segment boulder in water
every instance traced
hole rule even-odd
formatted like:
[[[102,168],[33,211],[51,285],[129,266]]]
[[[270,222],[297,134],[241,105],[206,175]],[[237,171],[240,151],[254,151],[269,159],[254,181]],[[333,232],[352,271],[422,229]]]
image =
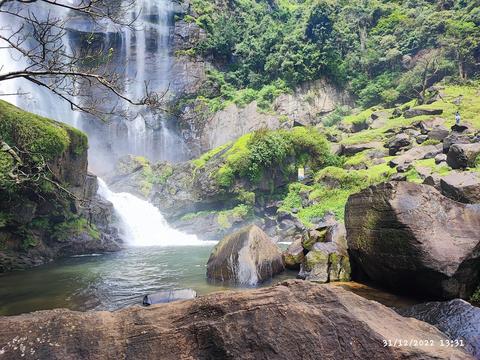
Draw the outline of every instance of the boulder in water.
[[[411,317],[430,324],[436,327],[450,338],[450,342],[453,344],[462,340],[464,345],[465,350],[472,354],[476,359],[480,359],[480,308],[472,306],[467,302],[460,299],[456,299],[446,302],[431,302],[415,305],[408,308],[397,310],[402,316]]]
[[[186,300],[196,298],[197,294],[194,290],[190,289],[183,289],[179,290],[170,290],[162,291],[151,294],[145,295],[143,299],[143,306],[149,306],[154,304],[167,303],[180,300]]]
[[[284,270],[284,266],[280,249],[260,228],[255,225],[250,225],[224,238],[216,245],[211,254],[207,264],[207,277],[212,280],[223,281],[249,285],[255,285],[271,278]]]
[[[302,245],[302,238],[298,238],[293,242],[292,242],[286,250],[282,254],[285,266],[290,269],[299,269],[302,262],[304,258],[304,249]]]
[[[354,278],[359,279],[365,277],[397,291],[420,293],[437,299],[468,298],[476,288],[480,274],[480,206],[463,204],[445,197],[433,187],[407,182],[390,182],[368,188],[350,197],[347,202],[345,219],[349,252]]]

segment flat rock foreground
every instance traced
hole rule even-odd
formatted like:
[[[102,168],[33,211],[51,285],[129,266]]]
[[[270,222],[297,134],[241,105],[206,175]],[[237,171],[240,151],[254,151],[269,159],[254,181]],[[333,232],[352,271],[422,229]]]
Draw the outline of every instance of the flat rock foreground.
[[[434,327],[418,320],[401,316],[392,310],[376,302],[367,300],[335,285],[321,285],[306,281],[291,280],[272,287],[240,292],[229,291],[216,293],[194,299],[149,307],[132,307],[113,312],[77,312],[61,309],[0,318],[0,359],[207,359],[472,359],[463,349],[444,346],[447,337]],[[409,343],[404,346],[399,346],[399,341]],[[429,342],[426,346],[420,346],[420,342]],[[384,346],[384,342],[390,342],[392,346]]]

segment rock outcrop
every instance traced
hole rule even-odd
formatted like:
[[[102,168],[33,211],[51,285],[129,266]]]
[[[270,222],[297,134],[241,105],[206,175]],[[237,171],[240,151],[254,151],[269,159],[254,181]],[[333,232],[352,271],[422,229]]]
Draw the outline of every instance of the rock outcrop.
[[[255,224],[244,228],[222,239],[213,249],[207,264],[207,278],[211,280],[249,285],[255,285],[270,279],[275,275],[283,271],[284,267],[280,250],[276,244],[259,228]]]
[[[276,359],[280,360],[317,359],[393,359],[473,359],[460,348],[447,347],[439,345],[448,338],[433,326],[414,319],[405,318],[377,302],[367,300],[339,287],[300,281],[289,281],[273,287],[241,292],[222,292],[190,300],[152,306],[148,308],[134,307],[114,312],[75,312],[64,309],[38,312],[24,315],[0,318],[0,348],[2,359],[36,358],[47,359],[145,359],[160,358],[165,360],[190,359]],[[393,345],[396,339],[417,341],[427,339],[433,342],[433,346],[384,346],[390,340]]]
[[[293,93],[280,95],[272,104],[273,112],[267,113],[259,109],[256,100],[243,107],[231,104],[224,109],[214,113],[201,104],[190,104],[181,109],[179,121],[183,131],[183,135],[194,152],[194,156],[234,140],[247,133],[264,128],[273,129],[290,128],[296,125],[315,125],[319,120],[319,116],[332,112],[339,105],[351,105],[352,101],[349,95],[324,79],[302,84]]]
[[[390,182],[371,187],[351,196],[347,201],[345,221],[350,258],[353,269],[353,277],[358,279],[364,276],[378,283],[399,291],[418,293],[438,299],[449,299],[457,297],[468,298],[474,291],[480,275],[480,206],[461,204],[446,197],[430,186],[404,182]]]
[[[14,153],[0,152],[0,272],[23,269],[47,263],[58,257],[96,252],[115,251],[120,249],[120,241],[116,230],[112,225],[112,205],[96,196],[98,186],[96,176],[87,172],[87,154],[88,144],[86,135],[79,131],[66,125],[28,113],[4,102],[0,102],[0,137],[9,147],[17,149],[19,155],[11,157]],[[12,174],[4,178],[4,174]],[[12,177],[18,176],[13,182]]]
[[[403,316],[414,318],[428,323],[436,327],[448,336],[452,345],[460,344],[468,352],[473,355],[476,359],[480,359],[480,308],[472,306],[467,302],[460,299],[455,299],[447,302],[432,302],[415,305],[411,307],[399,310],[397,311]]]

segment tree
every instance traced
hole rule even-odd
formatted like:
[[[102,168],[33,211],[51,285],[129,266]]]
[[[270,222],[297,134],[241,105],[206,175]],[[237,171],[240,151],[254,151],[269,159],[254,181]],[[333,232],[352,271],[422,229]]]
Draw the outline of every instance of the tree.
[[[469,21],[457,20],[452,20],[447,23],[447,27],[445,35],[443,39],[443,44],[453,56],[457,65],[459,78],[462,80],[467,80],[469,75],[469,69],[473,69],[479,65],[475,56],[476,53],[480,51],[480,28],[474,23]]]
[[[108,115],[125,115],[126,105],[144,105],[160,109],[164,94],[158,94],[149,90],[147,82],[143,96],[137,99],[130,98],[122,89],[127,80],[109,64],[110,54],[101,50],[89,56],[97,60],[89,62],[78,53],[70,48],[65,40],[71,18],[80,18],[100,28],[111,27],[129,27],[133,29],[138,13],[133,12],[134,2],[102,0],[80,0],[76,2],[57,0],[0,0],[0,51],[8,52],[12,59],[5,59],[5,63],[0,63],[0,82],[21,78],[50,91],[70,104],[72,110],[85,112],[100,117]],[[8,61],[18,64],[13,68],[6,66]],[[105,101],[113,96],[119,101]],[[106,109],[105,103],[114,104]],[[14,96],[19,94],[1,94]]]
[[[402,75],[398,88],[402,94],[414,93],[420,104],[425,103],[427,89],[436,82],[442,79],[450,70],[451,64],[445,57],[444,51],[441,49],[431,49],[422,51],[417,57],[412,68]]]

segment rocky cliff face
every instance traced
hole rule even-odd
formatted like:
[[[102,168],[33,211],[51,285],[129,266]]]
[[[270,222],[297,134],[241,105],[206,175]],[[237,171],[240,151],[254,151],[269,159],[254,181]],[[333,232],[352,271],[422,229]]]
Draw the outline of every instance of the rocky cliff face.
[[[242,292],[221,292],[190,300],[151,306],[147,308],[133,307],[114,312],[74,312],[62,309],[1,318],[0,337],[2,359],[34,358],[53,359],[191,359],[364,359],[373,357],[379,359],[473,359],[461,349],[440,345],[448,338],[433,326],[414,319],[404,318],[379,303],[364,299],[339,287],[327,285],[316,285],[310,282],[289,281],[274,287]],[[390,340],[393,345],[395,339],[429,340],[429,346],[384,346]]]
[[[2,101],[0,105],[0,138],[3,142],[0,158],[0,272],[21,269],[46,263],[59,256],[105,251],[119,250],[119,241],[116,231],[112,226],[112,206],[96,196],[97,180],[95,176],[87,173],[87,139],[84,134],[70,127],[23,111]]]
[[[182,108],[178,119],[184,136],[194,156],[234,140],[247,133],[264,128],[272,129],[289,128],[298,125],[315,125],[320,121],[320,117],[334,111],[337,106],[344,105],[352,105],[352,100],[348,94],[323,78],[300,86],[292,94],[281,94],[272,104],[272,111],[266,112],[258,108],[256,100],[243,107],[239,107],[235,104],[230,104],[226,108],[215,113],[211,113],[206,106],[200,103],[190,104]]]

